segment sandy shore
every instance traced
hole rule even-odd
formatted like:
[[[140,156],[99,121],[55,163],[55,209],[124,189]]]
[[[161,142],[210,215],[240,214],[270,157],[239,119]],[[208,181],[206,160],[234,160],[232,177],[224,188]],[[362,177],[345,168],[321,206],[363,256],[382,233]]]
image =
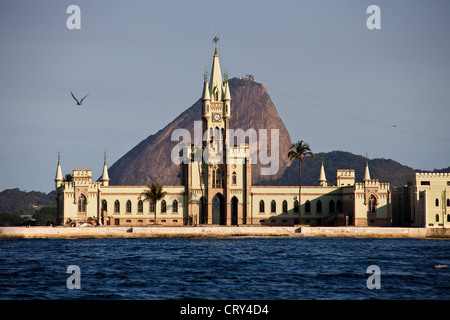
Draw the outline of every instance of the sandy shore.
[[[160,226],[138,227],[116,227],[101,226],[97,227],[79,227],[75,228],[65,227],[0,227],[0,238],[126,238],[149,237],[261,237],[357,237],[390,238],[445,238],[450,239],[450,229],[436,228],[404,228],[382,227],[311,227],[307,226],[287,227],[235,226],[201,226],[193,227],[189,226],[175,227]]]

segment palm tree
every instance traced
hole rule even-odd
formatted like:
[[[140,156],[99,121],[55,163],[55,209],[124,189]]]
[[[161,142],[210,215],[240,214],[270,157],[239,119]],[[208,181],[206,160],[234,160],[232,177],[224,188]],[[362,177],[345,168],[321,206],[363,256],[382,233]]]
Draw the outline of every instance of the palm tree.
[[[310,155],[314,158],[315,154],[311,152],[309,144],[301,140],[296,143],[291,145],[288,155],[289,160],[294,160],[292,159],[297,158],[299,161],[299,198],[298,205],[299,221],[299,225],[301,222],[301,188],[302,184],[301,179],[301,166],[304,156]]]
[[[165,197],[166,193],[161,185],[155,183],[151,185],[148,185],[146,190],[140,195],[144,197],[144,201],[148,200],[150,202],[155,204],[154,211],[155,216],[154,221],[155,225],[156,223],[156,203],[160,200],[161,200]]]
[[[72,174],[68,173],[70,174],[66,174],[63,180],[65,182],[73,182],[73,178]]]

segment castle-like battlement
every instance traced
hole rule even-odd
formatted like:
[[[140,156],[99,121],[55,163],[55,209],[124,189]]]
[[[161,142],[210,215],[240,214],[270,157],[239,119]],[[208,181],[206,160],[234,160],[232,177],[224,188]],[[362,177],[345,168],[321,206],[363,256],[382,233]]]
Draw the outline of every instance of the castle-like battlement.
[[[427,173],[415,173],[415,176],[419,178],[420,178],[427,177],[425,178],[434,177],[450,177],[450,173],[433,173],[429,172]]]
[[[92,177],[92,169],[74,169],[73,172],[73,177]]]
[[[357,183],[355,184],[355,188],[357,191],[361,191],[365,190],[366,187],[378,187],[380,191],[386,191],[390,189],[390,183],[380,183],[379,184],[378,179],[372,179],[368,181],[361,183]]]
[[[337,169],[336,172],[336,176],[339,177],[355,177],[355,170],[353,169]]]

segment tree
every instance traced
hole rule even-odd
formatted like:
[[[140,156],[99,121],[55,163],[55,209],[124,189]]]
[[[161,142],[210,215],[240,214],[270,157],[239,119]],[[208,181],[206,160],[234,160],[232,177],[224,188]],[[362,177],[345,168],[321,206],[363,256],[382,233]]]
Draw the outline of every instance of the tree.
[[[70,174],[66,174],[63,180],[65,182],[73,182],[73,178],[72,174],[68,173]]]
[[[291,161],[296,158],[299,160],[299,196],[298,207],[299,219],[299,223],[301,223],[301,188],[302,184],[301,179],[301,167],[303,159],[305,156],[309,155],[314,158],[315,155],[311,151],[309,144],[301,140],[296,143],[291,145],[290,150],[288,154],[288,157]]]
[[[155,208],[154,213],[155,215],[154,222],[156,225],[156,203],[164,198],[166,194],[165,190],[164,192],[162,186],[156,183],[155,183],[151,185],[148,185],[146,190],[140,195],[144,197],[144,201],[148,200],[150,202],[155,204]]]

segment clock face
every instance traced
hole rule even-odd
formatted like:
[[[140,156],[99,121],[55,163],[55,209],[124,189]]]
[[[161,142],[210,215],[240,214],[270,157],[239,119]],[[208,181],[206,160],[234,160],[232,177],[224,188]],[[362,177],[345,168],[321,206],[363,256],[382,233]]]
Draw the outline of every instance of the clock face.
[[[217,113],[216,112],[213,116],[213,119],[216,121],[220,121],[221,117],[221,115]]]

